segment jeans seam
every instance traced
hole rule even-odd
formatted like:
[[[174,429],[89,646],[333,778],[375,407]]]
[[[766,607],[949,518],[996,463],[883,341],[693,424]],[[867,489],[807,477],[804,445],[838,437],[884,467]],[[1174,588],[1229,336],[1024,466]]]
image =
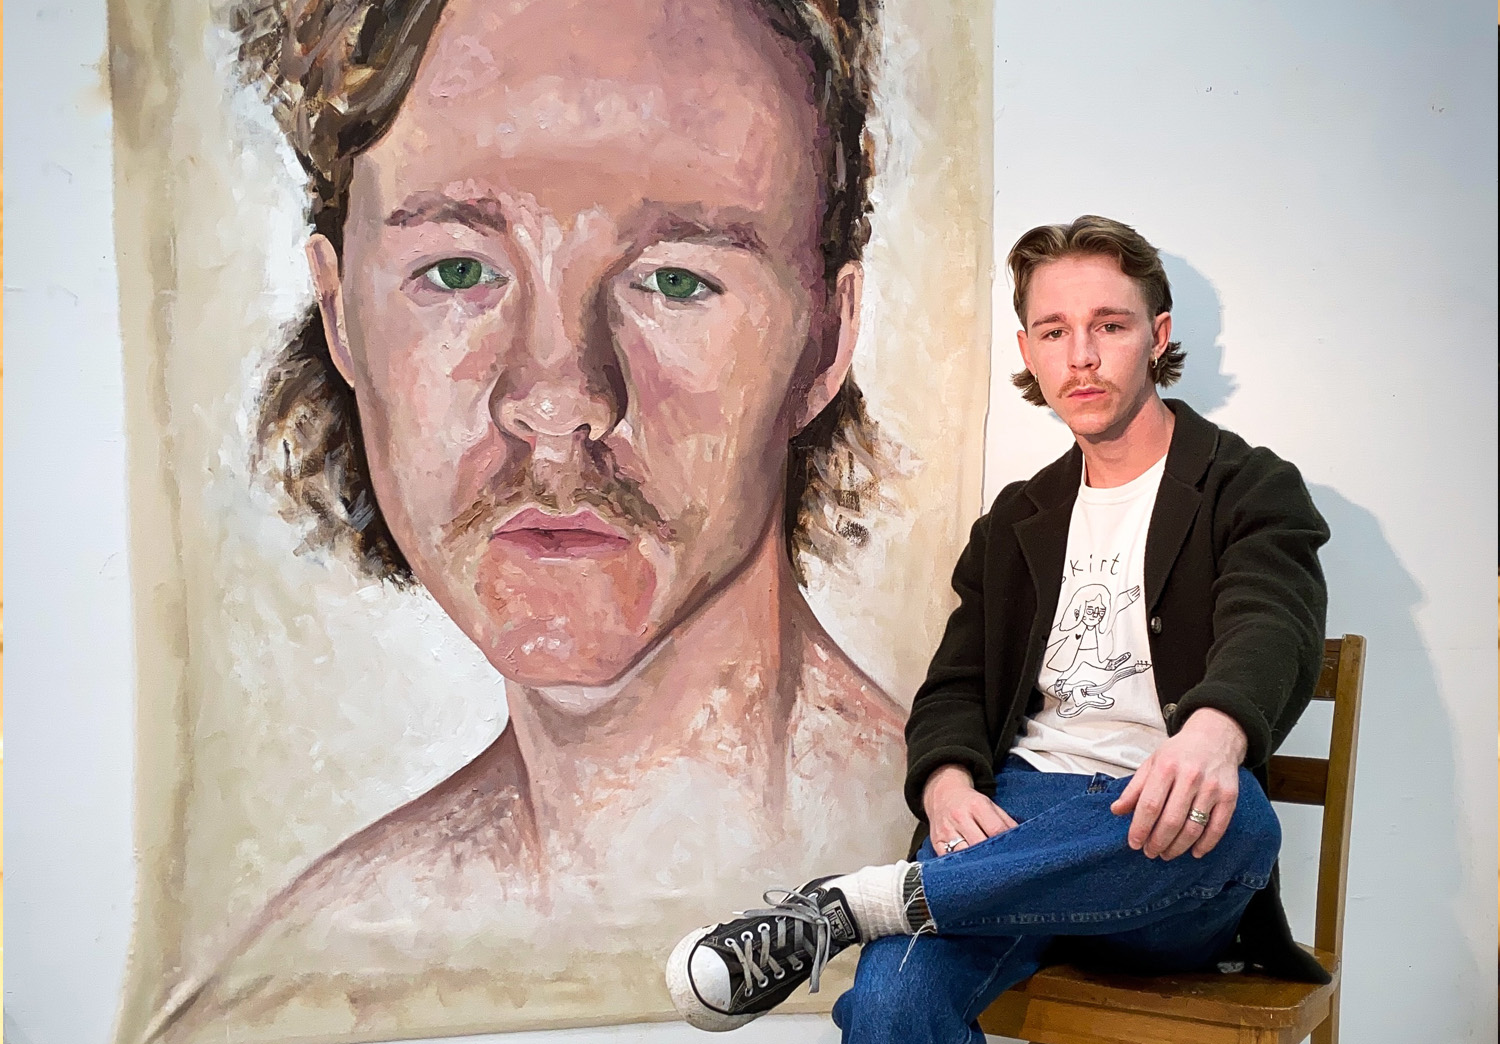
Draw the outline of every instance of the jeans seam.
[[[979,1013],[973,1011],[975,1000],[989,989],[1022,941],[1022,937],[1016,937],[1000,959],[996,961],[990,973],[979,987],[972,992],[963,1010],[965,1021],[965,1035],[960,1044],[968,1044],[973,1035],[967,1031],[977,1018]]]
[[[1236,879],[1227,880],[1217,888],[1195,886],[1163,899],[1149,906],[1103,911],[1087,914],[1060,915],[1056,914],[1008,915],[992,918],[967,919],[944,929],[951,934],[955,931],[978,926],[1005,925],[1019,926],[1023,925],[1052,924],[1069,925],[1102,923],[1147,915],[1159,912],[1187,898],[1195,898],[1205,900],[1217,897],[1230,883],[1244,883]]]

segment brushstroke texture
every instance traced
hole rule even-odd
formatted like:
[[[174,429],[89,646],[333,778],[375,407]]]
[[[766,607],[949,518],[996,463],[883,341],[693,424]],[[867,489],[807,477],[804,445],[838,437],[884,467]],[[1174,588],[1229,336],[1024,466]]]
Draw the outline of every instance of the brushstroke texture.
[[[121,1040],[341,1038],[623,1021],[666,1014],[659,959],[682,928],[813,867],[885,858],[901,847],[899,711],[860,661],[904,687],[918,671],[944,607],[941,581],[962,528],[961,469],[979,435],[985,347],[976,330],[978,220],[883,226],[877,209],[863,306],[820,220],[839,175],[823,165],[811,58],[747,6],[646,4],[591,57],[615,67],[521,97],[579,144],[599,145],[599,114],[647,116],[669,131],[674,71],[744,105],[738,118],[697,102],[676,121],[700,156],[681,163],[719,192],[739,178],[738,218],[705,213],[702,185],[644,223],[632,211],[679,175],[630,169],[586,183],[555,165],[546,177],[492,141],[459,157],[486,132],[468,110],[526,93],[497,79],[547,58],[541,45],[505,61],[505,40],[540,40],[572,6],[552,4],[548,23],[486,37],[460,17],[523,17],[529,6],[453,2],[425,54],[435,55],[451,27],[451,64],[416,71],[412,97],[459,107],[454,116],[415,118],[403,145],[401,108],[369,148],[363,212],[357,159],[338,235],[339,263],[311,288],[297,270],[305,231],[278,133],[250,93],[231,90],[216,111],[227,68],[178,52],[185,101],[169,147],[183,192],[174,224],[178,292],[158,341],[167,413],[138,429],[171,435],[168,473],[181,480],[188,750],[165,858],[181,868],[181,886],[150,931],[178,947],[166,978],[135,972],[155,1019],[122,1023]],[[304,334],[310,289],[326,348],[342,339],[329,300],[343,305],[344,369],[330,349],[317,394],[293,394],[295,447],[277,437],[278,329]],[[428,307],[425,261],[382,286],[378,256],[394,235],[429,236],[446,256],[476,257],[509,281],[462,286],[463,300]],[[681,335],[682,306],[642,295],[664,269],[704,270],[747,318]],[[876,316],[860,365],[889,441],[836,451],[855,329]],[[915,149],[930,128],[922,121],[870,134],[900,136],[884,200],[927,195],[950,160]],[[568,395],[590,437],[539,439],[542,403]],[[949,215],[975,215],[987,192],[972,173],[936,195]],[[277,471],[292,458],[326,493],[321,517]],[[395,556],[371,558],[345,535],[382,518]],[[347,396],[341,452],[325,453],[326,394]],[[630,38],[671,13],[659,60]],[[896,63],[925,61],[909,35],[894,38]],[[194,40],[193,19],[180,9],[170,39]],[[548,345],[569,347],[550,369],[534,365]],[[797,454],[809,431],[833,455]],[[953,415],[912,390],[938,386]],[[364,498],[338,492],[363,467]],[[629,105],[642,80],[666,94]],[[964,54],[965,25],[939,32]],[[904,272],[914,245],[932,262]]]

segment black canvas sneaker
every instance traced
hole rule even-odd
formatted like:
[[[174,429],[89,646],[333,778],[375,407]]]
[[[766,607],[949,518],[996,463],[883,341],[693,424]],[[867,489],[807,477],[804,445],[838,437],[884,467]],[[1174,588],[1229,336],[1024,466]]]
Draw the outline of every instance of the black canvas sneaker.
[[[817,992],[823,966],[838,952],[861,941],[846,899],[840,890],[822,887],[833,878],[824,877],[791,891],[773,890],[764,894],[767,909],[747,911],[729,921],[694,931],[680,941],[669,958],[665,975],[675,1007],[691,1025],[704,1030],[721,1031],[738,1028],[771,1010],[787,998],[802,982],[810,980],[810,992]]]

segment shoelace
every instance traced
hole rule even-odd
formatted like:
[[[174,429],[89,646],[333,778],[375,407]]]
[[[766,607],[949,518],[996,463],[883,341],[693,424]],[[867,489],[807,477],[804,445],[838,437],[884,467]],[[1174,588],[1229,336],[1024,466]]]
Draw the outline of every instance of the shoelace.
[[[786,957],[794,972],[804,970],[796,951],[805,947],[804,928],[812,928],[813,946],[809,992],[818,993],[821,972],[830,958],[832,928],[830,919],[821,909],[813,897],[792,889],[774,889],[763,893],[763,901],[770,905],[768,909],[745,911],[745,918],[766,918],[776,922],[777,948],[785,947],[789,922],[794,935],[794,945]],[[747,971],[746,992],[751,994],[755,987],[767,988],[773,975],[776,980],[785,979],[786,971],[772,953],[771,925],[763,920],[758,932],[742,931],[738,939],[729,936],[725,941]],[[762,946],[758,960],[755,953],[757,938]]]

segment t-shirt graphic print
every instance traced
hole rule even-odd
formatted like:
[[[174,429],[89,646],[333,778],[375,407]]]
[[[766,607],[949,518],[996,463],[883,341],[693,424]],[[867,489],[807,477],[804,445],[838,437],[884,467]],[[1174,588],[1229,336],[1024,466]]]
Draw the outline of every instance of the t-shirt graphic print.
[[[1166,736],[1151,665],[1143,592],[1144,550],[1153,508],[1165,464],[1165,457],[1126,485],[1104,489],[1081,485],[1072,513],[1057,612],[1036,684],[1045,696],[1044,708],[1028,719],[1014,752],[1041,770],[1119,776],[1133,773]]]
[[[1043,691],[1059,699],[1062,704],[1055,710],[1060,717],[1072,717],[1091,707],[1111,708],[1115,701],[1107,692],[1117,682],[1150,669],[1151,665],[1145,658],[1132,661],[1130,651],[1113,655],[1114,626],[1122,612],[1141,597],[1139,584],[1112,596],[1106,585],[1091,582],[1075,591],[1061,621],[1054,628],[1054,633],[1060,630],[1065,633],[1050,646],[1046,666],[1055,674]]]

